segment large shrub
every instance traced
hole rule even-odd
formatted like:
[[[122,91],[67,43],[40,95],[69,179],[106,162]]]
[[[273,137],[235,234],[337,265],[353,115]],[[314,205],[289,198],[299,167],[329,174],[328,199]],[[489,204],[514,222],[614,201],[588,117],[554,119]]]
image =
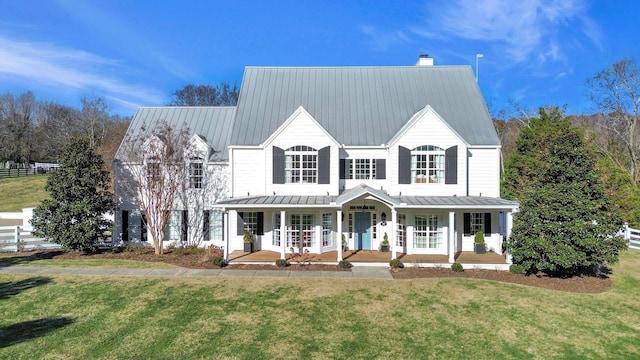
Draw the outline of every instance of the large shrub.
[[[540,118],[531,120],[528,127],[522,130],[516,150],[505,167],[505,193],[519,200],[521,204],[520,211],[515,217],[513,231],[506,244],[513,257],[513,262],[522,266],[526,273],[542,272],[563,277],[590,273],[601,265],[615,263],[621,250],[625,248],[625,241],[616,235],[623,225],[621,220],[611,208],[605,195],[594,167],[595,161],[592,151],[584,144],[582,132],[571,125],[558,108],[548,112],[541,109]]]

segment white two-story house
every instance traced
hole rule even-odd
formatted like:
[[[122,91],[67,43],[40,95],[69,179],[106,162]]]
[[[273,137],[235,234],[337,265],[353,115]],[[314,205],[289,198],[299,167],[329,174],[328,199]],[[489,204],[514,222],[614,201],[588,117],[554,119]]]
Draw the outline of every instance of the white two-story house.
[[[279,252],[283,259],[290,251],[316,253],[336,252],[336,262],[343,258],[343,249],[378,251],[385,234],[391,246],[390,259],[402,254],[447,254],[450,263],[458,251],[473,251],[474,232],[484,231],[488,250],[502,253],[502,240],[510,233],[512,214],[519,204],[500,198],[500,142],[470,66],[434,66],[431,58],[422,56],[416,66],[394,67],[246,67],[238,103],[225,117],[205,118],[186,114],[204,110],[197,108],[157,108],[158,114],[137,114],[132,124],[142,121],[151,122],[163,112],[186,112],[177,118],[186,121],[194,117],[193,134],[209,140],[213,135],[199,133],[194,123],[210,123],[208,129],[226,129],[227,144],[211,144],[212,148],[225,153],[227,192],[225,198],[207,206],[208,221],[198,224],[181,226],[186,237],[190,231],[207,233],[207,241],[225,246],[225,254],[243,249],[243,234],[247,229],[253,234],[256,249]],[[210,239],[212,222],[216,222],[216,239]],[[188,207],[181,208],[184,218],[191,218]]]

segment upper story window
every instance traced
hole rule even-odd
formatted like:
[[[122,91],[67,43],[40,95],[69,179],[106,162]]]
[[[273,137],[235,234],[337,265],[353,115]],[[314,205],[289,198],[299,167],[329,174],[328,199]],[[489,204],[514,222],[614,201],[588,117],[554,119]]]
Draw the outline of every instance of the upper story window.
[[[386,179],[386,159],[366,159],[360,158],[352,159],[346,158],[348,159],[340,159],[340,179],[357,180],[365,180]]]
[[[203,186],[204,166],[203,159],[199,157],[195,157],[190,159],[189,166],[189,187],[195,189],[201,189]]]
[[[439,147],[430,145],[425,145],[414,148],[411,152],[411,183],[445,183],[445,150]]]
[[[374,159],[354,159],[349,162],[350,166],[349,173],[349,179],[362,180],[376,179],[376,163]]]
[[[318,151],[310,146],[298,145],[285,150],[285,179],[286,183],[317,183],[318,175]]]
[[[145,170],[146,174],[146,178],[148,185],[153,186],[157,185],[161,179],[160,163],[158,159],[154,157],[146,159],[145,164],[146,169]]]

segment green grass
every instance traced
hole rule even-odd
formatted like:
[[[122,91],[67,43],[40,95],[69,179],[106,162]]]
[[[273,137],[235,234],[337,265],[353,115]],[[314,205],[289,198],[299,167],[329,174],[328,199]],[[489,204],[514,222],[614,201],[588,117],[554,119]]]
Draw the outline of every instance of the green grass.
[[[49,193],[44,190],[48,176],[40,175],[38,176],[31,176],[8,178],[0,178],[0,204],[0,212],[18,212],[27,207],[35,207],[40,204],[43,200],[49,197]]]
[[[180,267],[174,265],[161,262],[147,262],[131,260],[113,259],[36,259],[30,256],[0,256],[0,267],[5,266],[30,266],[43,267],[47,266],[62,267],[80,267],[103,268],[122,268],[145,269],[175,269]]]
[[[640,357],[640,272],[640,251],[628,251],[613,269],[614,288],[603,294],[575,294],[490,281],[454,278],[437,279],[389,280],[277,278],[152,278],[57,276],[51,277],[0,275],[0,358],[23,359],[93,358],[110,359],[221,359],[434,358],[513,359],[532,358],[612,358],[627,359]]]

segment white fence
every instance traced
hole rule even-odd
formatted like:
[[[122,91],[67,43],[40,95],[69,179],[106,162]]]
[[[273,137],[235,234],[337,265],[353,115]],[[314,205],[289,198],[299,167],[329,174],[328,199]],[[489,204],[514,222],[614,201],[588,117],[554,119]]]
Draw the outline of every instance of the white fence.
[[[32,236],[33,228],[30,226],[0,226],[0,252],[10,252],[29,251],[38,250],[57,249],[61,248],[59,244],[52,243],[44,238],[39,238]]]
[[[635,229],[631,228],[626,224],[625,223],[625,227],[623,230],[623,234],[628,243],[628,247],[631,249],[635,249],[640,250],[640,229]]]

